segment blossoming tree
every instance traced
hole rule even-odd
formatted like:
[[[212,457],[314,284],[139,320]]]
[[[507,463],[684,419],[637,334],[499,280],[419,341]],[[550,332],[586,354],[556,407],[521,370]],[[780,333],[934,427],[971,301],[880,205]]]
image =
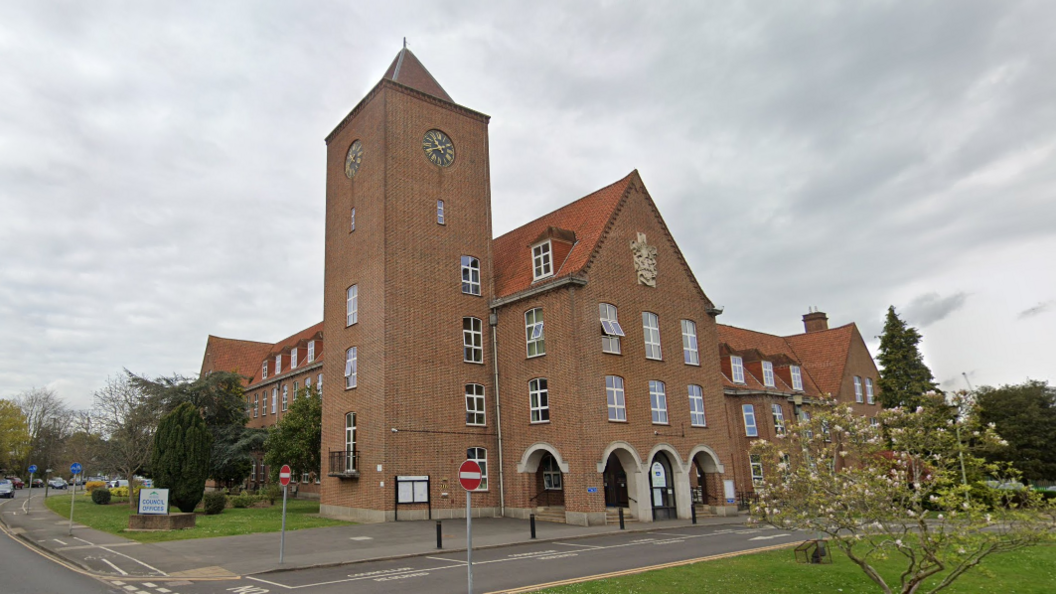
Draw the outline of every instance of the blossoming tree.
[[[795,430],[773,442],[759,441],[752,444],[752,454],[759,456],[764,466],[764,479],[756,488],[758,498],[751,511],[754,519],[782,529],[797,529],[823,534],[831,545],[843,553],[886,593],[939,592],[991,555],[1034,545],[1056,529],[1056,509],[1028,489],[1016,489],[1008,469],[989,464],[975,454],[978,448],[1002,441],[991,427],[979,427],[969,409],[935,405],[908,412],[897,408],[880,413],[878,425],[839,404],[814,407],[814,417],[800,422]],[[891,558],[903,560],[901,575],[881,575],[874,562]]]

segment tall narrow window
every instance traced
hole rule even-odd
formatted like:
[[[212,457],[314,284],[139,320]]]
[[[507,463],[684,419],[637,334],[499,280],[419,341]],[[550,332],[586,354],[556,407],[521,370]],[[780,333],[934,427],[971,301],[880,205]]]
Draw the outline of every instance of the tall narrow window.
[[[811,416],[809,412],[805,411],[801,411],[800,416],[800,423],[804,424],[803,430],[805,435],[808,439],[812,439],[814,435],[813,431],[810,427]]]
[[[356,324],[358,321],[358,285],[351,285],[346,291],[346,326],[350,326]]]
[[[644,339],[647,359],[661,360],[662,358],[658,317],[655,313],[643,312],[642,315]]]
[[[351,347],[346,350],[346,361],[344,373],[346,390],[357,387],[357,374],[358,376],[357,363],[357,347]]]
[[[261,393],[261,416],[263,417],[267,415],[268,403],[268,393],[266,389]]]
[[[281,363],[282,359],[281,353],[276,355],[275,360],[275,366],[274,375],[278,375],[281,373],[282,367]]]
[[[462,293],[479,296],[481,294],[480,275],[480,268],[478,259],[470,256],[461,256]]]
[[[763,379],[764,385],[768,387],[775,387],[775,382],[774,375],[773,366],[772,362],[768,361],[763,361],[762,363]]]
[[[288,411],[288,385],[284,384],[282,386],[282,411]]]
[[[293,385],[292,396],[293,400],[296,400],[298,395],[298,390],[299,382],[295,381],[294,380]]]
[[[742,412],[746,434],[746,436],[754,437],[758,435],[756,420],[754,410],[754,406],[750,404],[744,404],[742,407]]]
[[[795,365],[790,366],[790,371],[792,382],[792,386],[794,390],[803,390],[803,386],[801,368]]]
[[[525,313],[526,340],[528,357],[533,357],[545,354],[544,324],[543,319],[543,312],[542,308],[535,308]]]
[[[345,418],[345,471],[349,472],[357,469],[357,457],[356,453],[357,437],[356,413],[352,412],[347,412]]]
[[[853,379],[854,384],[855,400],[858,403],[862,403],[863,399],[862,384],[860,376],[854,376]]]
[[[764,479],[763,474],[763,466],[760,455],[756,454],[752,454],[750,457],[750,468],[753,485],[756,487],[761,487]]]
[[[549,422],[548,383],[547,378],[536,378],[529,381],[530,413],[530,418],[532,423],[536,423]]]
[[[544,490],[562,490],[562,474],[559,466],[554,457],[550,454],[546,454],[543,459],[541,464],[541,468],[543,472]]]
[[[310,375],[305,378],[305,389],[306,391],[310,391],[312,387],[312,379]]]
[[[664,383],[660,381],[650,380],[649,384],[650,400],[652,416],[652,422],[655,424],[668,424],[668,417],[666,395],[666,388]]]
[[[624,332],[617,319],[617,308],[611,304],[602,303],[598,305],[603,337],[602,338],[603,353],[621,354],[620,337],[625,336]]]
[[[467,459],[477,462],[481,470],[481,482],[476,491],[484,491],[488,490],[487,452],[485,448],[477,447],[467,448]]]
[[[731,369],[732,381],[736,383],[745,383],[744,371],[742,358],[739,356],[731,356]]]
[[[549,240],[532,248],[533,260],[533,281],[553,275],[551,256],[551,245]]]
[[[268,362],[269,361],[265,360],[262,365],[262,379],[266,379],[268,376]]]
[[[253,413],[253,418],[259,418],[259,394],[254,394]]]
[[[307,362],[310,363],[315,360],[315,341],[313,340],[308,342],[307,349]]]
[[[471,317],[464,317],[463,322],[464,356],[464,361],[472,363],[483,363],[482,330],[482,324],[481,320]]]
[[[436,212],[437,218],[437,223],[441,225],[445,225],[445,205],[443,200],[437,200],[437,208]]]
[[[320,397],[322,396],[323,384],[323,375],[321,372],[317,377],[316,389],[320,392]]]
[[[690,365],[699,365],[699,354],[698,349],[696,323],[690,320],[681,320],[682,336],[684,355],[684,363]]]
[[[625,404],[624,383],[623,378],[618,376],[606,376],[606,391],[608,411],[608,420],[613,421],[626,421],[626,411]]]
[[[278,394],[278,388],[277,386],[272,389],[271,412],[272,416],[277,414]]]
[[[874,388],[872,378],[865,378],[866,396],[868,404],[875,404]]]
[[[295,347],[291,349],[290,358],[290,363],[291,369],[296,368],[298,363],[298,348]]]
[[[484,386],[477,384],[467,384],[465,388],[466,412],[466,425],[482,426],[486,424],[485,417],[485,397]]]
[[[350,232],[355,231],[356,225],[356,209],[351,207],[350,222]]]
[[[785,435],[785,424],[783,414],[783,410],[780,404],[774,403],[771,406],[774,425],[776,435]]]
[[[697,385],[689,385],[688,390],[691,419],[691,426],[706,427],[706,422],[702,388]]]

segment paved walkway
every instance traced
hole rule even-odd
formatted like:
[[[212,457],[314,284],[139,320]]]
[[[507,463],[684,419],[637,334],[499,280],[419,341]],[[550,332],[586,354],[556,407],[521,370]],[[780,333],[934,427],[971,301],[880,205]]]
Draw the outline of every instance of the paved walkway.
[[[25,512],[22,498],[0,503],[0,519],[8,532],[72,564],[97,574],[133,577],[220,577],[431,554],[436,554],[436,521],[417,521],[362,524],[291,531],[286,534],[284,565],[278,563],[280,534],[271,533],[144,544],[74,523],[73,536],[69,535],[68,521],[45,508],[38,499],[29,514]],[[531,542],[529,521],[506,518],[475,518],[473,522],[473,549]],[[537,521],[537,540],[566,539],[592,536],[620,531],[618,525],[583,527]],[[442,524],[443,552],[466,550],[465,520],[444,520]],[[687,519],[649,523],[627,523],[627,532],[654,530],[691,524]],[[742,525],[745,521],[744,516],[700,518],[699,523],[705,525]]]

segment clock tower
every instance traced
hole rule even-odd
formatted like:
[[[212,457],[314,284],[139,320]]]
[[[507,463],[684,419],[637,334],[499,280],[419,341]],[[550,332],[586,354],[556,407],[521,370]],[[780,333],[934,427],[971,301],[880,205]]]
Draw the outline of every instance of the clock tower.
[[[455,103],[410,50],[402,49],[381,79],[327,137],[324,311],[325,358],[323,391],[321,513],[365,522],[420,518],[464,515],[464,497],[457,488],[457,466],[468,457],[478,458],[488,475],[490,456],[497,455],[491,337],[488,300],[492,294],[491,228],[488,129],[489,117]],[[499,489],[485,481],[473,505],[486,515],[499,512]]]

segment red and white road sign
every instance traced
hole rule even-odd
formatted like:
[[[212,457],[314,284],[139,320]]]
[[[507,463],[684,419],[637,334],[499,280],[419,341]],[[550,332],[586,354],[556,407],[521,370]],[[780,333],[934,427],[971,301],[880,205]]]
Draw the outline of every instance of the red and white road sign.
[[[480,486],[482,479],[482,473],[479,464],[472,460],[467,460],[459,467],[459,481],[461,485],[465,490],[470,491],[476,490]]]
[[[283,465],[280,470],[279,478],[282,486],[288,486],[291,480],[291,469],[289,465]]]

